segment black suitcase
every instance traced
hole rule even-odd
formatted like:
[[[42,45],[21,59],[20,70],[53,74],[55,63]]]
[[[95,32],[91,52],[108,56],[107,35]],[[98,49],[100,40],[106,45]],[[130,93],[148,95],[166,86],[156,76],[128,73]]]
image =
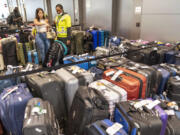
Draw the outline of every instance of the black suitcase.
[[[140,133],[142,135],[159,135],[161,131],[162,124],[161,121],[156,114],[155,115],[151,109],[150,111],[147,107],[143,107],[143,109],[137,109],[131,104],[134,104],[130,101],[125,101],[127,102],[122,102],[116,105],[115,116],[115,121],[120,123],[123,124],[124,128],[128,134],[135,135]]]
[[[24,118],[23,131],[23,135],[56,135],[60,134],[61,131],[56,118],[54,112],[53,108],[48,101],[43,101],[42,99],[38,98],[32,98],[28,103],[26,107]]]
[[[64,124],[64,118],[66,118],[67,112],[65,104],[64,89],[64,82],[55,74],[47,72],[40,72],[42,73],[38,73],[29,75],[26,76],[26,82],[30,89],[32,93],[35,97],[39,97],[50,102],[54,108],[56,116],[57,116],[58,121],[59,121],[61,126],[65,125]]]
[[[105,119],[109,117],[109,110],[108,112],[109,107],[108,103],[102,95],[97,91],[88,89],[87,87],[83,87],[81,86],[77,92],[73,101],[72,107],[71,108],[68,119],[68,131],[67,135],[84,135],[85,130],[84,132],[86,126],[98,120],[100,120]]]

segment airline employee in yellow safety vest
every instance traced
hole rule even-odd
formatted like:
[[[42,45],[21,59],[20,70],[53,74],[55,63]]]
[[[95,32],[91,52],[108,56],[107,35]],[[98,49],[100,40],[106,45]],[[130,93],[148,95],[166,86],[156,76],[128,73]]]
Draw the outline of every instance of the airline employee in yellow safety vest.
[[[70,52],[71,36],[71,18],[69,14],[68,16],[68,14],[64,12],[63,6],[61,4],[57,4],[56,7],[57,15],[55,19],[56,30],[57,34],[57,39],[61,41],[65,44],[67,45],[68,51],[69,52]]]

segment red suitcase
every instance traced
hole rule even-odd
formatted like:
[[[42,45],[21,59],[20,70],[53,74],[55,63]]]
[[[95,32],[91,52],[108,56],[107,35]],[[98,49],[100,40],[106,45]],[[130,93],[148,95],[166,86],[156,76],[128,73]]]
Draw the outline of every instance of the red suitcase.
[[[103,74],[103,78],[113,83],[126,90],[128,94],[128,100],[133,100],[142,98],[146,98],[146,92],[147,82],[146,77],[140,74],[130,70],[124,68],[118,67],[119,68],[110,69],[104,72]]]

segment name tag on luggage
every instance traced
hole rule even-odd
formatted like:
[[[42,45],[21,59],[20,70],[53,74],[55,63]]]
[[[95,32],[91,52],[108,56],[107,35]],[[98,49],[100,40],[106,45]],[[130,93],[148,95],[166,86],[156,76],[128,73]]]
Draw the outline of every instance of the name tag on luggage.
[[[113,135],[118,132],[122,127],[123,129],[123,126],[121,124],[117,123],[116,123],[110,127],[106,129],[106,131],[108,134],[109,135]]]
[[[147,108],[151,110],[152,109],[157,105],[161,103],[160,102],[159,100],[156,100],[154,101],[150,104],[146,105]]]
[[[114,74],[116,72],[114,71],[110,71],[112,72],[108,72],[107,71],[106,76],[110,76]]]
[[[111,79],[111,80],[115,81],[118,77],[118,76],[122,74],[123,72],[124,71],[121,70],[117,71]]]

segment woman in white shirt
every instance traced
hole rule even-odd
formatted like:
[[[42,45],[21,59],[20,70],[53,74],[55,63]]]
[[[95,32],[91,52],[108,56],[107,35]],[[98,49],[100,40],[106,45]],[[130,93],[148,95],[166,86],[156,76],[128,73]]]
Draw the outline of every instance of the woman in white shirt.
[[[35,40],[37,47],[37,48],[39,51],[42,59],[42,63],[44,62],[45,56],[48,51],[50,45],[50,41],[47,38],[46,33],[48,29],[49,25],[48,23],[48,19],[46,19],[44,13],[43,9],[39,8],[37,9],[36,10],[36,18],[34,19],[34,23],[37,31],[36,35]]]

